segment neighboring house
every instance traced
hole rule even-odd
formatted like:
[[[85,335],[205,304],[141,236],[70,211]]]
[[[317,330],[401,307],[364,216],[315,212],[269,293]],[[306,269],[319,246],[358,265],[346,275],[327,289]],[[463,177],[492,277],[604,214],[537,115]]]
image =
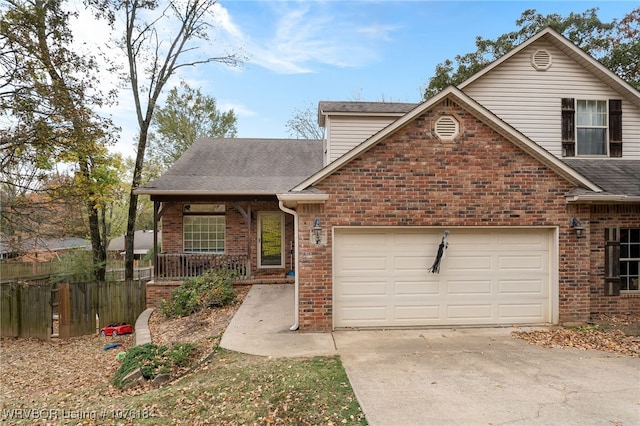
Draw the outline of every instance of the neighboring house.
[[[142,258],[154,248],[154,234],[153,230],[139,230],[134,232],[134,258],[138,260]],[[110,256],[117,258],[124,256],[125,248],[125,239],[124,235],[122,235],[113,239],[109,242],[108,249]],[[157,238],[157,244],[161,244],[162,238],[162,234],[159,230],[156,234]]]
[[[85,239],[76,237],[62,237],[60,238],[31,238],[18,243],[21,247],[20,251],[21,253],[20,260],[28,262],[48,262],[58,258],[74,250],[91,250],[91,242]]]
[[[419,105],[348,102],[320,102],[319,123],[326,126],[327,141],[212,139],[199,141],[160,179],[135,191],[152,196],[164,233],[163,256],[240,255],[250,277],[295,270],[296,324],[301,331],[329,331],[335,328],[537,324],[582,321],[599,314],[640,313],[640,93],[550,28],[541,32],[457,87],[451,87]],[[448,244],[437,268],[432,268],[444,239]],[[286,256],[291,246],[294,254],[292,263]]]

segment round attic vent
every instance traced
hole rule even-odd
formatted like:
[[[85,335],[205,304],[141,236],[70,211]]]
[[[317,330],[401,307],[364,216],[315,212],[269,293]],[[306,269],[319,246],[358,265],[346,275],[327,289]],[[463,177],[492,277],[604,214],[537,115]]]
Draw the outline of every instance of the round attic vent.
[[[534,68],[539,71],[545,71],[550,67],[552,63],[552,59],[551,55],[547,50],[543,49],[538,49],[532,54],[531,59],[531,63]]]
[[[450,116],[442,116],[436,121],[435,126],[435,132],[438,137],[444,140],[452,140],[458,135],[459,131],[459,123],[454,117]]]

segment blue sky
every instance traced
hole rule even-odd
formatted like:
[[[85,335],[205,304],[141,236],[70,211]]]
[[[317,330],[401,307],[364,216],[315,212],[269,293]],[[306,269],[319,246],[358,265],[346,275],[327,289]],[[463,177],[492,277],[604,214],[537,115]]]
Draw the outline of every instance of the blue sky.
[[[515,22],[525,9],[535,9],[542,14],[557,13],[565,16],[572,12],[581,13],[592,7],[599,7],[598,15],[603,22],[622,17],[639,5],[636,1],[404,1],[375,1],[353,0],[331,1],[266,1],[222,0],[216,7],[217,23],[213,42],[202,50],[211,52],[240,51],[249,59],[240,68],[231,68],[218,64],[208,64],[189,69],[173,79],[170,85],[177,85],[181,77],[193,87],[200,87],[203,92],[216,98],[220,109],[233,108],[238,117],[238,137],[289,138],[285,124],[297,110],[312,105],[314,109],[320,100],[339,100],[419,102],[424,88],[436,65],[448,58],[474,51],[476,35],[491,39],[516,29]],[[136,126],[128,101],[123,100],[120,106],[111,110],[114,120],[124,129],[117,150],[133,157]]]

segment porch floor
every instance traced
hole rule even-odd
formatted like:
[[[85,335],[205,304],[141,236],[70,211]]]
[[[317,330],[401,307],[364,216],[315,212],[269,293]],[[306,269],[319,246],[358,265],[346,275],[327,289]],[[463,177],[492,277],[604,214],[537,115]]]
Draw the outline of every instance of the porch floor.
[[[238,280],[234,281],[234,285],[245,285],[268,284],[292,284],[295,282],[295,278],[292,276],[288,276],[284,277],[280,276],[270,276],[266,277],[258,277],[250,279],[246,279]]]

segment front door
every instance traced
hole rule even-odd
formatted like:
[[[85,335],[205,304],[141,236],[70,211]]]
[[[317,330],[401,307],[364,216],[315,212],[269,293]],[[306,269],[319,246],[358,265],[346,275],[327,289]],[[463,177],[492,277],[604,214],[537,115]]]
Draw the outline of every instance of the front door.
[[[280,212],[258,212],[258,268],[284,268],[284,213]]]

